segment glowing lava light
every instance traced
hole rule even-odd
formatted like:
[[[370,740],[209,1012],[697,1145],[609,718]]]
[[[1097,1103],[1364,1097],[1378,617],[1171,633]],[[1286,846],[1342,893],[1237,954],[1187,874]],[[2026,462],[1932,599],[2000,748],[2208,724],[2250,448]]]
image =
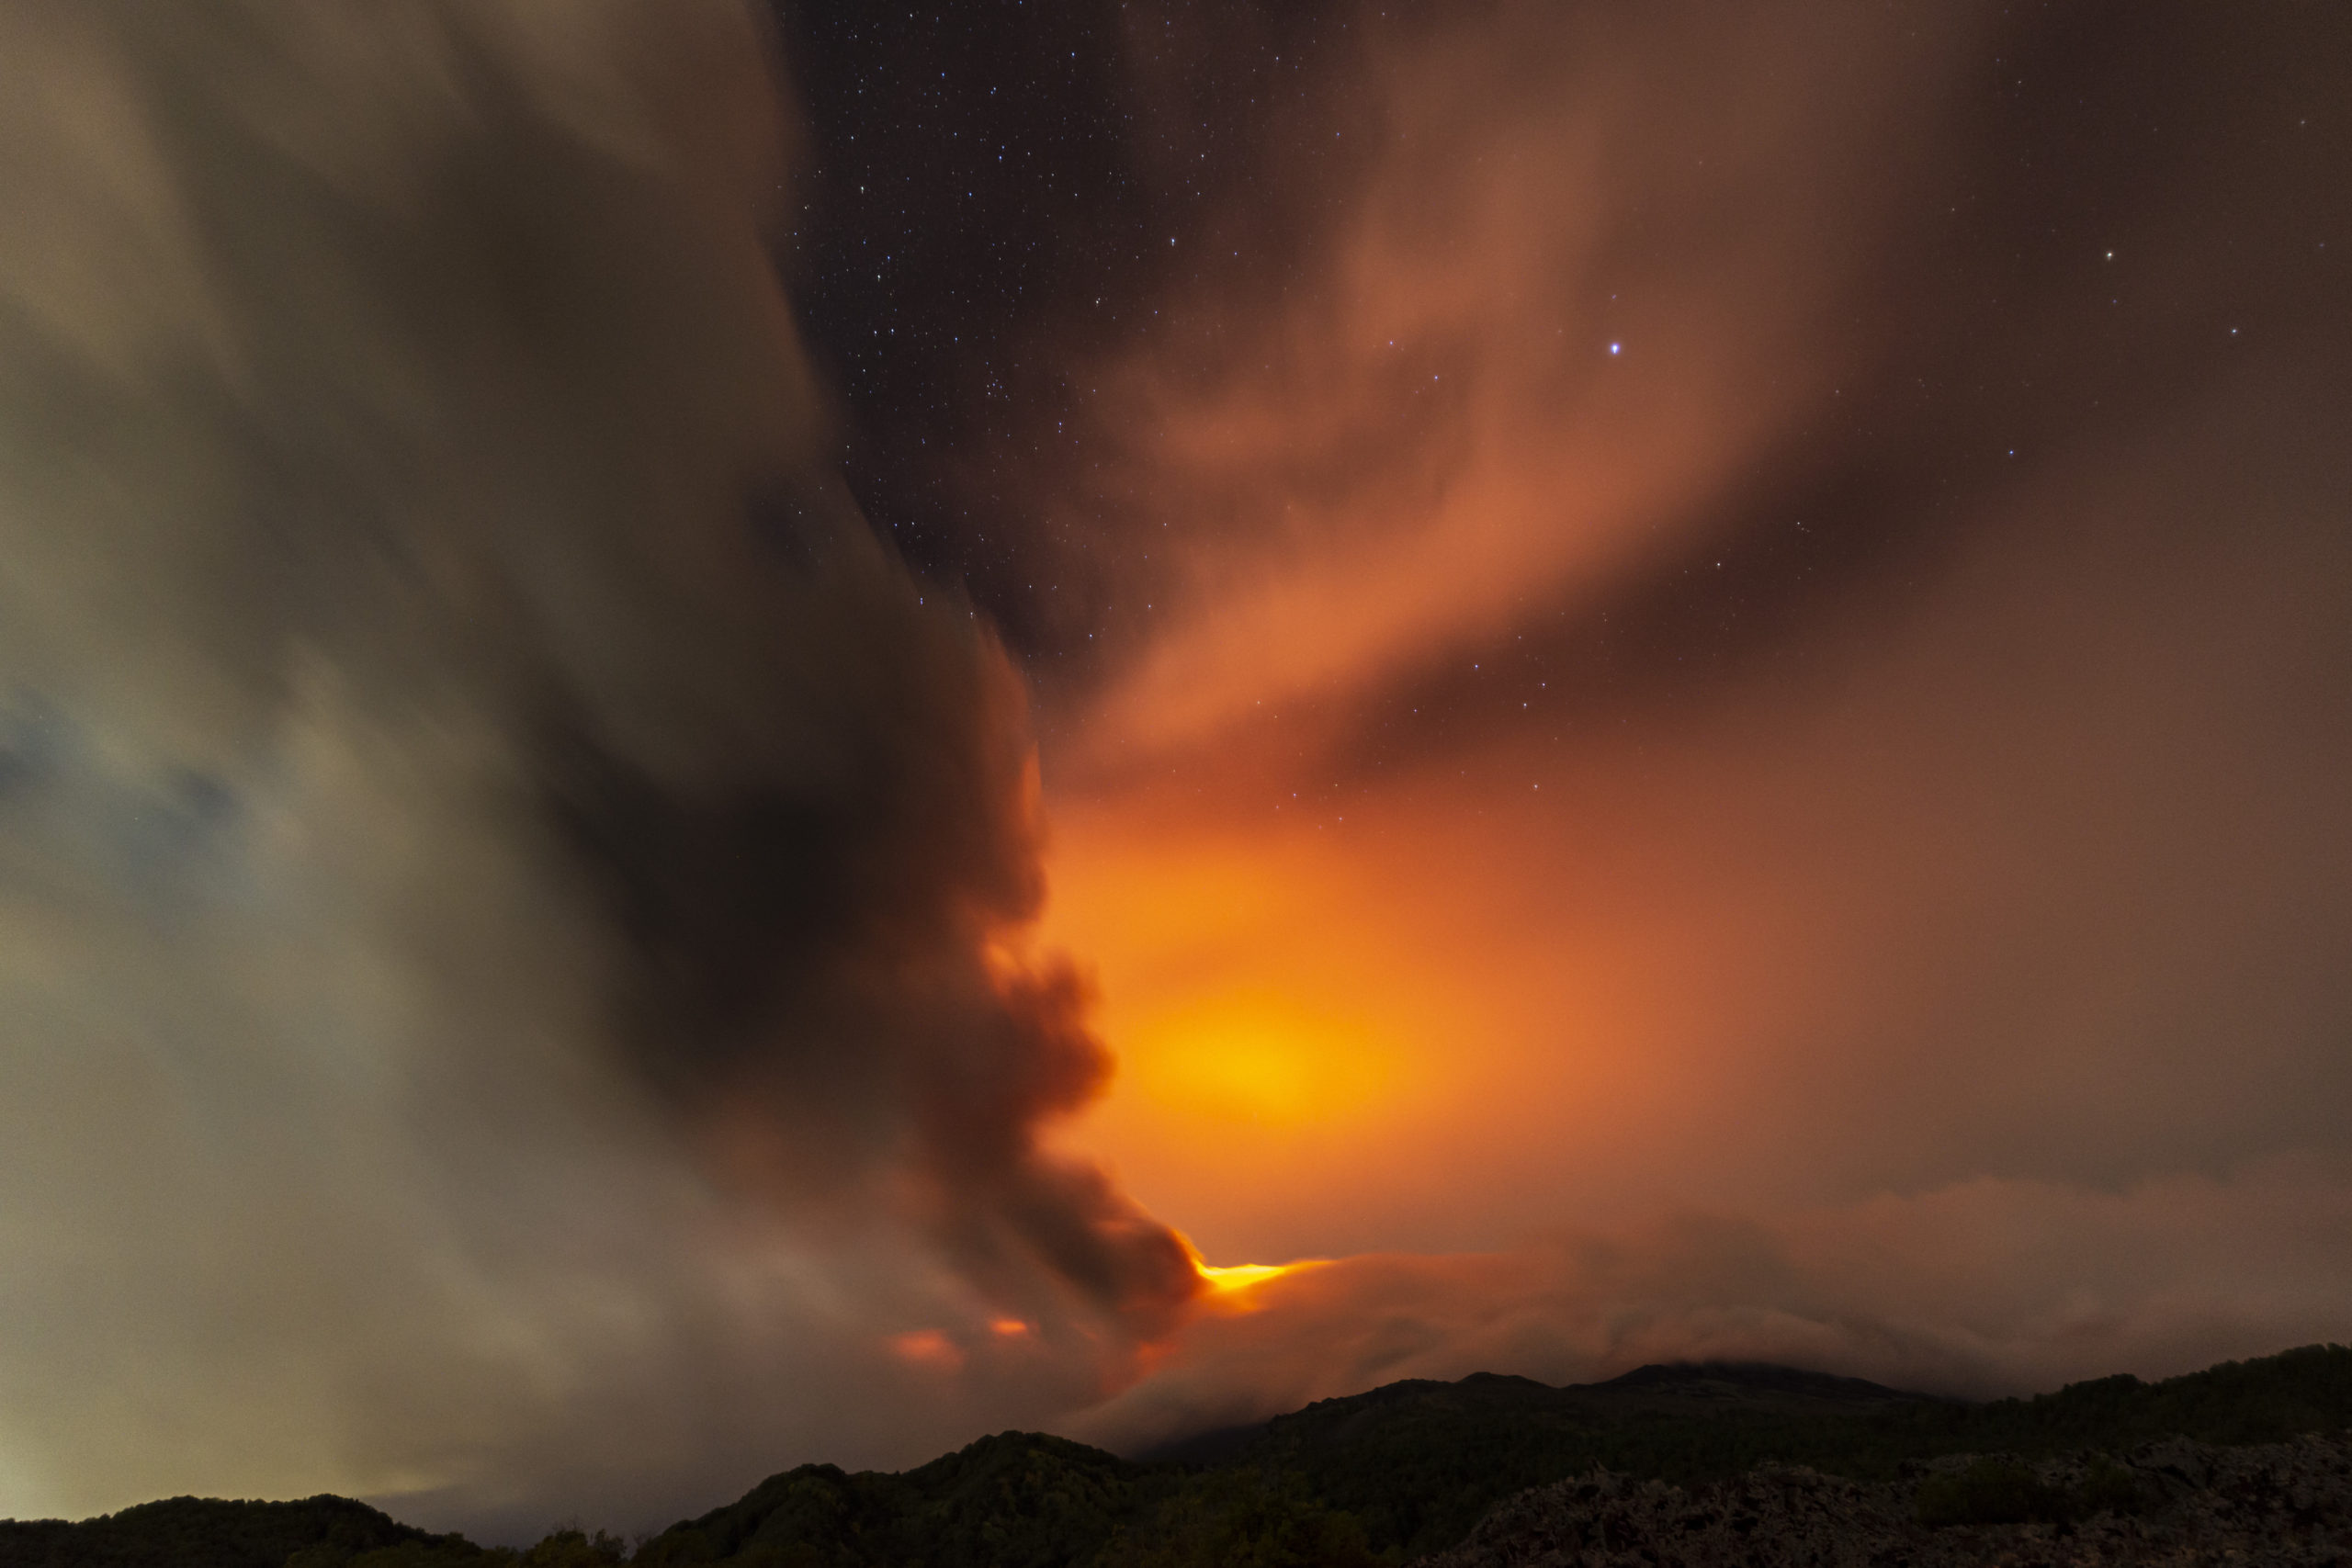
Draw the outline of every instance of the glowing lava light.
[[[1277,1265],[1250,1264],[1218,1267],[1195,1261],[1195,1269],[1211,1292],[1225,1293],[1237,1292],[1265,1280],[1281,1276],[1303,1266],[1299,1264]]]
[[[1179,1234],[1208,1300],[1245,1310],[1254,1310],[1256,1303],[1249,1298],[1253,1288],[1270,1280],[1325,1265],[1327,1259],[1304,1259],[1283,1264],[1247,1264],[1218,1267],[1207,1264],[1191,1242]]]

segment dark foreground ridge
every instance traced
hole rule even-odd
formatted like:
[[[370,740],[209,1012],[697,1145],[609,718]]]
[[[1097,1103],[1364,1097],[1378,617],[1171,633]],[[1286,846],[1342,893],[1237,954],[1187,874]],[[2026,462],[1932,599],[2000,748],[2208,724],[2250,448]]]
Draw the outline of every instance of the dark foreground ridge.
[[[2352,1437],[2308,1435],[2292,1443],[2224,1449],[2178,1438],[2145,1445],[2125,1457],[2081,1454],[2026,1464],[2014,1456],[1962,1457],[1923,1465],[1915,1479],[1871,1483],[1771,1463],[1691,1490],[1598,1472],[1521,1494],[1496,1506],[1460,1546],[1425,1561],[1422,1568],[1866,1568],[1885,1563],[1924,1568],[2004,1563],[2101,1568],[2165,1564],[2229,1564],[2233,1568],[2329,1568],[2352,1562]]]
[[[2150,1384],[2121,1375],[2027,1399],[1971,1404],[1789,1368],[1715,1363],[1645,1368],[1607,1382],[1562,1388],[1485,1373],[1451,1383],[1412,1381],[1314,1404],[1259,1426],[1205,1434],[1136,1461],[1039,1433],[1001,1433],[900,1474],[805,1465],[772,1477],[741,1499],[639,1543],[561,1529],[522,1553],[432,1536],[345,1498],[272,1504],[175,1499],[77,1524],[0,1522],[0,1568],[577,1568],[628,1562],[647,1568],[723,1562],[751,1568],[1355,1568],[1429,1560],[1430,1568],[1538,1568],[1629,1563],[2205,1562],[2297,1564],[2343,1561],[2352,1473],[2352,1349],[2324,1345]]]
[[[182,1565],[328,1568],[357,1559],[390,1562],[426,1561],[399,1555],[413,1547],[474,1550],[460,1538],[437,1538],[352,1499],[322,1495],[296,1502],[234,1502],[183,1497],[149,1503],[80,1523],[0,1521],[0,1563],[11,1568],[178,1568]]]

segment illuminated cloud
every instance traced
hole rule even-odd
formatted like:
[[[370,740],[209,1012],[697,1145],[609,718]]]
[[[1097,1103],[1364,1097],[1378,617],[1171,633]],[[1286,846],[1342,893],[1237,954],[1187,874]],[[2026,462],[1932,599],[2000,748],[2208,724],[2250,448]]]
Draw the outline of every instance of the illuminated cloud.
[[[1218,1258],[1344,1258],[1263,1290],[1247,1318],[1202,1317],[1144,1385],[1078,1429],[1149,1437],[1408,1375],[1589,1376],[1673,1354],[1750,1353],[1959,1390],[2022,1389],[2123,1369],[2150,1374],[2348,1332],[2330,1249],[2344,1208],[2352,825],[2344,803],[2352,553],[2337,523],[2346,318],[2324,291],[2312,214],[2346,212],[2254,73],[2194,71],[2208,25],[2184,10],[2150,21],[2132,69],[2188,87],[2183,150],[2258,125],[2275,150],[2230,163],[2123,140],[2134,75],[2085,68],[2090,34],[1958,8],[1925,30],[1864,7],[1710,14],[1503,6],[1381,24],[1299,112],[1363,143],[1301,187],[1280,276],[1204,269],[1143,348],[1097,367],[1114,464],[1068,482],[1067,514],[1142,517],[1108,581],[1154,612],[1116,622],[1102,683],[1067,694],[1046,758],[1057,938],[1094,960],[1122,1076],[1072,1137]],[[1996,62],[2084,84],[2062,129],[1982,110]],[[2308,38],[2285,28],[2251,41],[2291,102],[2325,100]],[[1593,1272],[1528,1238],[1606,1233],[1624,1268]],[[1657,1216],[1717,1215],[1693,1241]],[[2229,328],[2259,300],[2259,344]]]
[[[1272,177],[1309,218],[1302,276],[1178,285],[1147,349],[1073,374],[1102,390],[1101,425],[1075,493],[1055,498],[1072,517],[1114,517],[1150,554],[1113,587],[1159,606],[1089,725],[1091,752],[1112,758],[1202,740],[1239,718],[1351,696],[1548,604],[1596,609],[1620,578],[1679,557],[1769,451],[1885,347],[1836,305],[1886,241],[1886,197],[1935,162],[1904,130],[1920,97],[1939,97],[1987,22],[1969,7],[1873,20],[1853,7],[1782,7],[1729,17],[1665,8],[1566,13],[1544,4],[1506,4],[1397,22],[1366,13],[1292,122]],[[1329,123],[1352,136],[1341,156],[1303,133]],[[1233,221],[1236,245],[1261,239],[1246,216]]]

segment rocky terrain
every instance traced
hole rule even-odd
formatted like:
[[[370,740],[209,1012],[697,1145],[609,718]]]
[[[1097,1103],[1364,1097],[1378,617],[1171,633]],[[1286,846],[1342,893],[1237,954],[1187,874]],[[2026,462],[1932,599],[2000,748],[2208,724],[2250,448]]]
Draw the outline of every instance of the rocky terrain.
[[[1968,1564],[2097,1568],[2111,1565],[2229,1565],[2233,1568],[2352,1568],[2352,1432],[2228,1449],[2173,1438],[2113,1457],[2085,1453],[2027,1461],[2011,1456],[1954,1456],[1917,1465],[1900,1481],[1864,1483],[1792,1466],[1762,1465],[1735,1479],[1686,1488],[1599,1472],[1521,1494],[1497,1506],[1458,1547],[1420,1560],[1419,1568],[1934,1568]]]

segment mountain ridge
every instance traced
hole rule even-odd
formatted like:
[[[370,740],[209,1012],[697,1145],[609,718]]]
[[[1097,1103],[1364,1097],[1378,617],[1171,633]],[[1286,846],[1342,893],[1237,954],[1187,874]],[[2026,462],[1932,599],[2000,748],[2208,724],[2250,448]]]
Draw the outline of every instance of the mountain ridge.
[[[1216,1427],[1154,1445],[1131,1456],[1139,1462],[1213,1463],[1221,1461],[1277,1426],[1338,1411],[1374,1408],[1422,1397],[1443,1397],[1440,1391],[1491,1391],[1541,1401],[1552,1396],[1630,1399],[1635,1396],[1713,1400],[1728,1403],[1748,1394],[1771,1393],[1824,1404],[1908,1401],[1958,1403],[1939,1395],[1898,1390],[1865,1380],[1771,1363],[1712,1359],[1646,1364],[1610,1379],[1577,1384],[1552,1385],[1517,1375],[1476,1371],[1458,1380],[1405,1379],[1357,1393],[1328,1397],[1262,1421]]]
[[[1600,1382],[1561,1386],[1487,1372],[1448,1382],[1413,1379],[1316,1402],[1244,1429],[1222,1459],[1128,1459],[1046,1433],[995,1433],[904,1472],[850,1472],[811,1463],[774,1474],[738,1498],[640,1540],[634,1551],[614,1536],[560,1529],[526,1551],[481,1548],[458,1536],[435,1536],[353,1500],[324,1496],[288,1504],[170,1498],[86,1521],[0,1521],[0,1568],[571,1568],[629,1562],[647,1568],[722,1563],[763,1568],[1196,1568],[1245,1562],[1260,1568],[1371,1568],[1457,1549],[1501,1503],[1588,1473],[1702,1491],[1777,1463],[1906,1497],[1951,1456],[2001,1452],[2023,1463],[2090,1463],[2166,1437],[2245,1447],[2352,1427],[2352,1348],[2314,1345],[2151,1383],[2124,1373],[2026,1398],[1967,1403],[1818,1371],[1755,1362],[1659,1362]]]

